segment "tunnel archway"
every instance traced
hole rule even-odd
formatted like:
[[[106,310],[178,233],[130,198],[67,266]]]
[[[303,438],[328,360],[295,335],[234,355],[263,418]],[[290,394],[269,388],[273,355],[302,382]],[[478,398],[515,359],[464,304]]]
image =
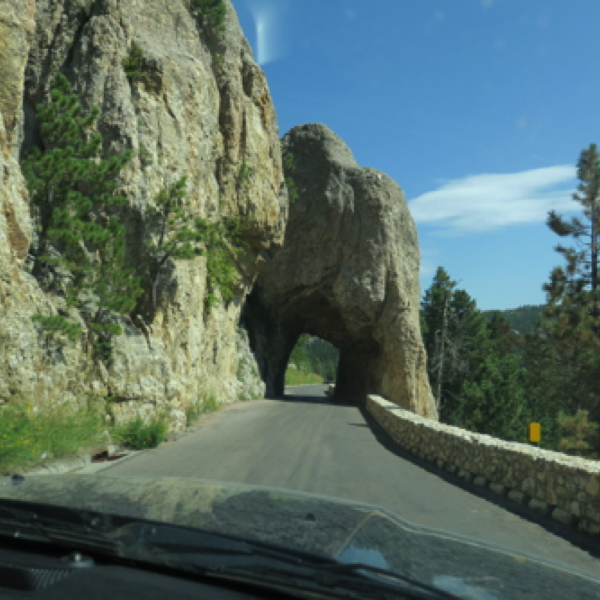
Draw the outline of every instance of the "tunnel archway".
[[[378,394],[413,412],[438,420],[437,414],[426,371],[426,356],[420,333],[419,313],[420,295],[418,278],[420,257],[416,229],[400,187],[386,175],[373,169],[359,167],[349,149],[337,135],[322,124],[309,124],[293,128],[282,140],[283,157],[289,156],[284,177],[293,179],[299,197],[291,204],[283,246],[264,256],[265,260],[243,308],[241,320],[246,329],[269,397],[283,396],[286,367],[290,353],[300,334],[306,332],[332,343],[340,350],[335,397],[361,405],[365,403],[367,394]]]
[[[288,310],[282,314],[268,304],[262,296],[260,286],[256,286],[248,297],[242,313],[242,323],[249,333],[250,346],[256,357],[261,375],[266,385],[266,395],[271,398],[284,396],[285,374],[291,352],[301,334],[305,333],[316,336],[330,343],[338,349],[340,354],[335,380],[336,397],[342,397],[353,402],[360,403],[369,389],[373,388],[374,368],[379,358],[379,347],[375,340],[369,339],[368,335],[358,336],[353,331],[349,331],[339,308],[331,305],[323,295],[317,292],[288,305]]]

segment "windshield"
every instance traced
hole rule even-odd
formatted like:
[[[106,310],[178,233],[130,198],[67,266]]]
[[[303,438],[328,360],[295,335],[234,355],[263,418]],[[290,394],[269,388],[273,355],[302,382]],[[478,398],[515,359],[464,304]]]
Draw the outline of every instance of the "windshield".
[[[600,399],[597,359],[600,342],[599,252],[600,155],[596,142],[595,50],[600,7],[595,1],[489,0],[371,0],[145,0],[144,11],[133,1],[23,4],[15,0],[0,0],[7,5],[6,54],[0,53],[1,118],[0,313],[0,477],[6,477],[0,490],[0,528],[8,537],[40,517],[39,539],[57,543],[60,519],[75,519],[71,536],[90,549],[82,514],[43,515],[46,504],[106,515],[108,526],[93,539],[106,551],[193,563],[179,540],[140,546],[141,522],[111,521],[111,515],[185,527],[319,557],[311,569],[362,563],[383,586],[382,572],[462,597],[550,597],[560,586],[597,597],[600,550]],[[188,543],[232,560],[266,568],[262,560],[286,561],[263,546],[221,548],[213,537]]]

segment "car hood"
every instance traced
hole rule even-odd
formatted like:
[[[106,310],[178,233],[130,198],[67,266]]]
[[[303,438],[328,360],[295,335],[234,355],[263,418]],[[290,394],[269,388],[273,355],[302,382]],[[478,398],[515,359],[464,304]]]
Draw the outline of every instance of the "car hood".
[[[244,484],[181,478],[131,476],[71,475],[26,476],[17,483],[9,478],[0,479],[0,498],[48,504],[174,524],[266,543],[330,558],[343,563],[358,562],[385,569],[465,598],[544,598],[559,597],[600,598],[600,580],[567,566],[491,544],[411,523],[380,507],[312,494]]]

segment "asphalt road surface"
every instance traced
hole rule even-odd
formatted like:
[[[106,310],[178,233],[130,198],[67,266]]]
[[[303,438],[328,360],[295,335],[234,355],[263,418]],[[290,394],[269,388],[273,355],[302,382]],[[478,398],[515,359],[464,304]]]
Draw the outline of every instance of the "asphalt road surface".
[[[596,575],[600,575],[600,554],[594,549],[580,547],[575,543],[553,533],[543,526],[508,510],[491,500],[460,487],[440,471],[399,450],[366,412],[354,406],[334,404],[324,395],[325,385],[287,388],[284,400],[267,399],[232,405],[203,417],[195,428],[176,440],[99,471],[99,475],[126,474],[186,477],[253,484],[320,494],[378,505],[409,521],[442,530],[472,537],[567,564]]]

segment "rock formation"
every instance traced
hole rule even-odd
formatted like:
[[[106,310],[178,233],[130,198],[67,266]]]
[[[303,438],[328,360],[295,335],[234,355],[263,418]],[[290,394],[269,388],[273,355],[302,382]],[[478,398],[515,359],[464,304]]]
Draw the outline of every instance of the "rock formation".
[[[265,388],[245,335],[238,327],[245,297],[250,298],[245,315],[268,393],[282,393],[284,367],[297,335],[306,330],[333,342],[342,350],[337,392],[359,399],[367,392],[379,394],[419,414],[435,418],[425,372],[425,356],[419,334],[418,248],[415,229],[399,187],[386,176],[371,169],[359,169],[345,144],[322,125],[297,127],[286,136],[285,151],[293,152],[297,166],[292,175],[302,190],[290,218],[277,122],[265,76],[253,59],[231,3],[227,0],[226,32],[222,35],[190,13],[190,0],[0,0],[0,405],[24,399],[35,407],[84,403],[90,396],[106,400],[116,423],[167,412],[172,430],[183,428],[186,408],[206,396],[223,403],[263,395]],[[128,198],[123,208],[115,209],[127,232],[126,261],[141,274],[147,263],[143,242],[157,237],[148,220],[147,209],[158,193],[187,175],[186,199],[195,218],[255,217],[254,227],[246,234],[247,250],[236,258],[240,281],[232,300],[206,310],[207,267],[204,255],[191,260],[168,260],[157,282],[157,312],[147,321],[148,287],[132,314],[114,317],[124,332],[113,339],[112,363],[96,360],[85,342],[86,318],[74,309],[67,313],[64,295],[48,292],[32,274],[29,255],[36,242],[36,216],[19,163],[36,147],[47,151],[50,141],[43,138],[35,107],[50,102],[50,90],[56,71],[65,75],[86,113],[94,106],[101,110],[94,129],[103,136],[102,160],[132,150],[134,159],[118,174],[116,193]],[[68,314],[85,328],[82,339],[72,344],[43,332],[30,318],[35,313],[47,316]],[[136,76],[128,75],[122,63],[139,50]],[[255,279],[263,266],[267,266],[255,291]]]
[[[48,0],[0,0],[0,405],[21,398],[39,407],[68,402],[76,404],[91,394],[115,397],[112,409],[116,422],[169,410],[173,430],[183,427],[186,406],[204,396],[215,395],[220,403],[262,394],[264,386],[251,367],[240,368],[239,359],[254,360],[244,350],[245,338],[237,333],[242,300],[252,287],[264,251],[281,242],[287,210],[287,193],[282,183],[281,150],[276,118],[264,74],[254,61],[231,4],[227,1],[226,33],[221,37],[189,13],[189,0]],[[169,262],[158,284],[159,305],[155,320],[147,326],[137,313],[120,321],[125,333],[115,337],[112,366],[95,363],[84,345],[48,341],[30,318],[32,314],[55,315],[64,308],[64,297],[44,293],[28,269],[27,255],[35,236],[29,196],[18,162],[35,146],[45,149],[36,115],[36,105],[49,101],[54,72],[65,74],[85,111],[96,105],[101,109],[96,129],[103,136],[102,159],[132,149],[134,158],[119,175],[117,192],[129,200],[119,216],[127,229],[127,257],[132,266],[141,267],[147,258],[139,251],[145,238],[153,235],[147,226],[145,207],[157,194],[183,175],[188,175],[187,197],[195,216],[208,217],[221,211],[231,216],[255,216],[255,228],[248,237],[249,250],[239,258],[240,285],[233,300],[205,312],[206,258]],[[122,64],[135,45],[141,49],[140,76],[128,79]],[[239,186],[240,165],[246,163],[248,178]],[[246,374],[244,383],[237,375]]]
[[[283,245],[262,268],[247,302],[243,315],[267,390],[267,394],[282,395],[285,369],[289,355],[299,335],[306,332],[331,342],[341,351],[336,384],[336,396],[362,403],[367,393],[378,394],[415,413],[434,419],[438,418],[426,371],[426,354],[421,340],[419,318],[419,270],[420,256],[416,229],[401,189],[390,177],[374,169],[358,166],[351,151],[338,136],[324,125],[313,123],[292,128],[283,139],[282,148],[284,159],[289,152],[296,167],[285,174],[293,178],[300,195],[291,206]]]

